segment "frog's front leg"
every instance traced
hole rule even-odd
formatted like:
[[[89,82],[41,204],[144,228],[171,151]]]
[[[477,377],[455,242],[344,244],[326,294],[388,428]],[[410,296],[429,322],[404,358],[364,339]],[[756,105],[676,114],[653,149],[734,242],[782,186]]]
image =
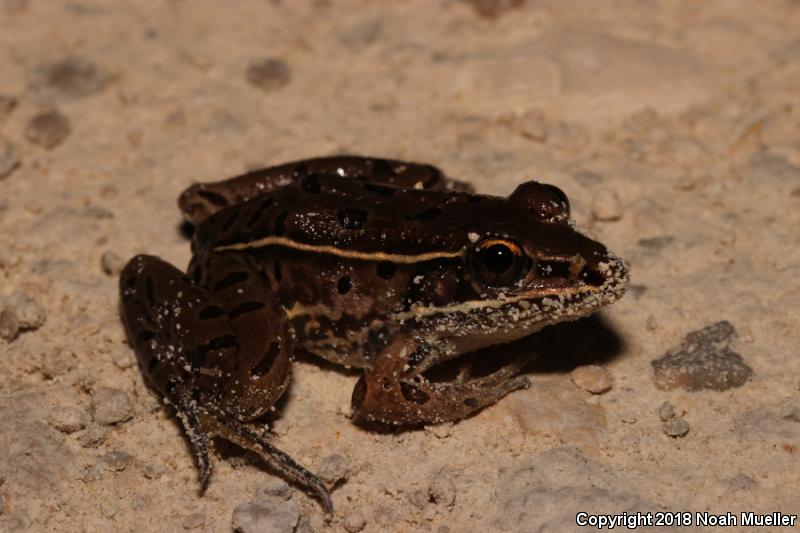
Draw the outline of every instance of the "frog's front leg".
[[[286,318],[260,274],[245,255],[235,254],[212,254],[195,262],[190,271],[196,279],[191,278],[167,263],[154,256],[136,256],[128,263],[121,275],[122,317],[144,373],[153,387],[167,398],[175,408],[199,463],[201,481],[204,485],[211,471],[208,453],[208,438],[218,436],[257,453],[287,477],[316,492],[327,510],[332,510],[330,495],[322,482],[310,472],[248,428],[246,424],[266,412],[284,392],[289,379],[292,338]]]
[[[451,382],[431,382],[424,377],[424,370],[452,357],[439,347],[433,346],[420,337],[409,334],[397,337],[376,358],[371,368],[366,369],[353,391],[352,404],[357,418],[394,425],[434,423],[461,419],[495,402],[512,391],[527,387],[530,383],[526,377],[515,375],[533,358],[532,354],[519,358],[489,375],[473,379],[457,379]]]

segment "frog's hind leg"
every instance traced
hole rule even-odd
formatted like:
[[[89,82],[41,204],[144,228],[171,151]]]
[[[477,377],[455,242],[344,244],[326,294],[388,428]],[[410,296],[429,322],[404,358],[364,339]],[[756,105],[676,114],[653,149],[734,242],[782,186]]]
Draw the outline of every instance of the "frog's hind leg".
[[[395,425],[436,423],[464,418],[481,409],[496,402],[508,393],[530,386],[527,377],[515,375],[532,359],[533,355],[520,357],[491,374],[476,379],[465,379],[463,375],[451,382],[431,382],[424,377],[423,370],[433,365],[428,361],[437,359],[435,348],[425,347],[420,350],[419,339],[412,340],[400,337],[386,347],[376,359],[372,367],[366,370],[353,391],[352,403],[356,416],[361,419]],[[415,361],[415,354],[428,353],[425,360]]]
[[[260,274],[244,255],[220,254],[198,260],[190,270],[196,281],[155,256],[138,256],[131,260],[121,274],[122,316],[143,371],[150,383],[174,405],[199,464],[201,482],[205,483],[211,471],[208,450],[208,438],[218,436],[257,453],[280,472],[318,494],[327,510],[331,507],[330,495],[320,480],[288,456],[248,429],[244,423],[260,416],[269,409],[286,389],[290,371],[291,335],[287,322]]]
[[[390,185],[394,187],[472,192],[474,188],[468,183],[451,179],[435,166],[426,164],[387,159],[346,155],[301,160],[261,169],[221,181],[193,184],[179,196],[178,204],[186,219],[192,224],[196,224],[221,209],[242,203],[250,199],[276,191],[297,179],[303,180],[312,186],[316,176],[337,176],[362,180],[369,183]]]

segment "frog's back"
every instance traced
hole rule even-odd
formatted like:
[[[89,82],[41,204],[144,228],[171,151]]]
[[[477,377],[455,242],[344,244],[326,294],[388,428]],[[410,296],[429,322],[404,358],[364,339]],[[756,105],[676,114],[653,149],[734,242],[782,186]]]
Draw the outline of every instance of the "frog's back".
[[[451,191],[405,189],[353,179],[314,175],[310,178],[296,180],[274,192],[262,195],[232,207],[223,209],[211,215],[197,227],[196,244],[201,248],[217,250],[244,250],[279,244],[318,247],[330,247],[353,254],[383,251],[395,256],[415,256],[427,254],[458,254],[465,244],[470,228],[482,221],[503,219],[504,199]]]

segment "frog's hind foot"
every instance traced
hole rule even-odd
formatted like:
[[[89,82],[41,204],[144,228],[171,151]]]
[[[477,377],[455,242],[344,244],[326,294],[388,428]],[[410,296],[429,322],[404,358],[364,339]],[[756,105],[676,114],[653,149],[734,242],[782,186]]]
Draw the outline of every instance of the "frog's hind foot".
[[[328,490],[320,479],[284,452],[278,449],[221,409],[213,406],[203,406],[201,417],[204,425],[208,427],[209,433],[220,437],[248,450],[255,452],[281,473],[288,478],[316,494],[327,513],[333,513],[333,504],[331,496]]]

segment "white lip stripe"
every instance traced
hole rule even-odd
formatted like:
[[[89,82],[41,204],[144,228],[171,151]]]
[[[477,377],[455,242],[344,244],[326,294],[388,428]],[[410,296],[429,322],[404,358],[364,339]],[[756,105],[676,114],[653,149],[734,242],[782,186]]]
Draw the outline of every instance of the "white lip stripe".
[[[467,313],[471,311],[488,308],[499,308],[509,304],[513,304],[522,301],[558,295],[572,296],[581,293],[599,292],[599,289],[592,287],[583,287],[574,290],[559,292],[561,291],[544,292],[539,295],[534,296],[529,294],[521,295],[504,299],[484,300],[476,300],[443,306],[435,307],[423,307],[400,313],[397,313],[393,315],[396,320],[403,321],[418,317],[425,317],[437,314],[450,314],[458,312]]]
[[[356,259],[367,260],[390,261],[397,263],[408,264],[435,259],[461,257],[463,253],[462,249],[456,252],[432,252],[414,255],[408,255],[377,252],[364,252],[345,250],[330,245],[313,245],[294,241],[285,237],[272,236],[244,243],[240,243],[218,246],[212,249],[216,252],[232,250],[254,249],[274,245],[278,245],[300,250],[328,254]]]

